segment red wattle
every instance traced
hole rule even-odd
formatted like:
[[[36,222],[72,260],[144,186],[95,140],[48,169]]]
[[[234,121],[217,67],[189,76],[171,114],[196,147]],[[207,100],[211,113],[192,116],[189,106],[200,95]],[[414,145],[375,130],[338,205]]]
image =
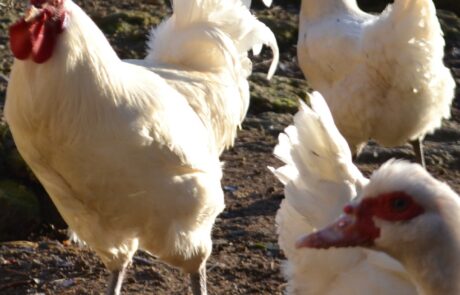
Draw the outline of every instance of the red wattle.
[[[24,60],[31,57],[33,61],[40,64],[45,62],[52,56],[57,40],[58,35],[63,32],[63,28],[66,14],[62,11],[56,20],[55,17],[55,11],[45,10],[31,22],[27,22],[23,19],[11,26],[9,30],[10,36],[10,46],[13,53],[17,59]]]
[[[48,16],[44,13],[40,21],[36,23],[36,24],[31,31],[32,35],[32,58],[34,62],[39,63],[43,63],[51,57],[56,42],[57,32],[54,25],[50,24],[47,20]]]
[[[23,19],[10,26],[9,30],[10,42],[10,47],[13,54],[17,59],[22,60],[26,59],[30,56],[32,49],[32,44],[31,35],[29,29],[29,24]]]

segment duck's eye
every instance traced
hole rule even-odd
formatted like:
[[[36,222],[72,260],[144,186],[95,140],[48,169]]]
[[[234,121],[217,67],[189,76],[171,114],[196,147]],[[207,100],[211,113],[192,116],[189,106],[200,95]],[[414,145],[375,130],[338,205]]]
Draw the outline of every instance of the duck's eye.
[[[391,207],[394,211],[399,212],[405,211],[409,206],[409,203],[407,199],[403,198],[393,198],[395,199],[391,200]]]
[[[367,210],[370,210],[374,216],[388,221],[407,221],[412,219],[416,217],[424,212],[424,208],[414,201],[414,198],[410,195],[404,192],[400,191],[392,192],[378,195],[376,198],[367,198],[370,200],[368,206]],[[361,214],[367,214],[365,212]],[[373,200],[374,204],[371,203]]]

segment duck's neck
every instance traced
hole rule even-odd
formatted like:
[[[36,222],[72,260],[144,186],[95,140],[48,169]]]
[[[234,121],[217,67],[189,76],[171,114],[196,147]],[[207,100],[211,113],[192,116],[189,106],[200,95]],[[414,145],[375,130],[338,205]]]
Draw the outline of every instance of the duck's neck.
[[[398,258],[401,261],[416,284],[419,295],[437,295],[439,294],[452,295],[460,294],[460,230],[455,226],[451,226],[441,229],[437,229],[438,233],[432,240],[426,243],[410,253]]]
[[[355,12],[361,11],[358,6],[356,0],[302,0],[300,18],[306,20],[310,21],[314,20],[319,19],[325,16],[338,13]]]

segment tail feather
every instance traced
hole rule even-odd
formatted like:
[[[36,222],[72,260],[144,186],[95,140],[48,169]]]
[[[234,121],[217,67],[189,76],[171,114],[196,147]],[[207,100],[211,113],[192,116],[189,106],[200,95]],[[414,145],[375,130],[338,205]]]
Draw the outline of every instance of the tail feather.
[[[248,76],[251,72],[251,64],[247,57],[247,51],[252,48],[256,54],[263,44],[270,47],[274,57],[268,73],[268,79],[274,74],[279,58],[279,52],[274,34],[267,26],[256,19],[249,10],[250,1],[232,0],[173,0],[173,15],[159,26],[152,31],[148,42],[149,50],[148,59],[158,64],[178,64],[188,66],[191,70],[206,71],[213,71],[223,68],[232,68],[236,67],[235,72],[239,73],[243,71]],[[267,4],[271,1],[263,1]]]
[[[294,119],[294,125],[285,129],[285,133],[280,135],[279,142],[274,151],[275,155],[283,161],[286,165],[273,171],[276,175],[285,185],[286,198],[292,206],[310,222],[312,226],[316,228],[326,225],[333,218],[339,215],[343,205],[351,199],[356,193],[356,183],[359,188],[365,179],[351,161],[351,153],[345,140],[336,128],[331,114],[322,96],[317,92],[310,95],[311,109],[302,102],[299,110]]]

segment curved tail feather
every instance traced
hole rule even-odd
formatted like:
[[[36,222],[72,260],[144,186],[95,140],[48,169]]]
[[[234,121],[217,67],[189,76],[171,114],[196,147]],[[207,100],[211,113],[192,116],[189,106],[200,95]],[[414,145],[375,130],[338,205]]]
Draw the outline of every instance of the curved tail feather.
[[[173,0],[173,15],[152,31],[148,42],[149,52],[147,58],[157,64],[177,64],[189,66],[191,70],[204,71],[215,71],[221,68],[235,68],[235,73],[240,73],[242,68],[247,77],[251,72],[252,68],[251,63],[247,57],[247,51],[253,49],[256,54],[264,44],[269,46],[273,53],[273,59],[268,74],[268,78],[273,77],[279,58],[279,51],[274,34],[266,25],[256,19],[249,10],[250,1],[232,0]],[[272,1],[265,0],[264,3],[268,4]]]

